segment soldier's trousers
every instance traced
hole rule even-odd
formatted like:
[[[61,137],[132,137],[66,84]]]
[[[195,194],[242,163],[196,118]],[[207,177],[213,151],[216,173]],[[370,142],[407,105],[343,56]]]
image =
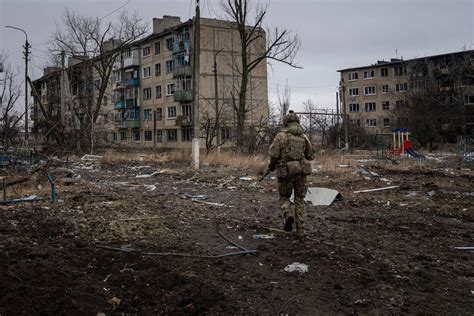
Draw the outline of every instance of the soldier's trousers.
[[[280,197],[279,201],[282,212],[285,219],[289,216],[293,216],[295,218],[297,231],[303,232],[304,228],[304,224],[306,217],[304,199],[306,192],[306,176],[302,174],[286,177],[278,177],[278,188]],[[290,199],[293,189],[294,191],[294,202],[295,206],[293,212],[290,201]]]

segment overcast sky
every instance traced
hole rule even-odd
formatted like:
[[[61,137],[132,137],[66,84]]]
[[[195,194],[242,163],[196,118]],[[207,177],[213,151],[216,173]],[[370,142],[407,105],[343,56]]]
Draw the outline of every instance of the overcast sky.
[[[283,27],[291,30],[300,36],[303,45],[297,59],[304,69],[293,69],[285,65],[275,65],[269,69],[269,102],[276,102],[277,85],[283,88],[287,81],[292,95],[292,109],[301,110],[303,100],[311,99],[321,108],[334,108],[336,91],[339,80],[338,69],[367,65],[383,59],[388,60],[397,56],[406,59],[458,51],[468,48],[473,49],[474,38],[473,34],[474,0],[292,0],[272,0],[269,5],[267,18],[264,23],[266,27]],[[46,63],[44,51],[66,7],[76,11],[82,15],[105,16],[127,2],[126,0],[0,0],[0,51],[8,54],[10,63],[20,71],[24,71],[21,55],[24,36],[21,32],[5,28],[4,25],[14,25],[27,31],[32,48],[31,77],[35,79],[41,76],[41,68]],[[132,0],[124,7],[130,11],[136,11],[151,22],[152,18],[167,15],[181,16],[183,22],[192,16],[195,0]],[[222,16],[218,0],[201,0],[202,16],[217,18]],[[115,13],[105,19],[113,19],[119,13]]]

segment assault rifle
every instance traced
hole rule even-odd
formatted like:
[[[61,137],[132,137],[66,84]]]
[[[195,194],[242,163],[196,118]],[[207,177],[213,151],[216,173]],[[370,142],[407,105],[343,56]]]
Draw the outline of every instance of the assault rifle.
[[[259,180],[259,182],[263,180],[266,176],[268,176],[271,172],[270,168],[267,168],[266,172],[264,174]]]

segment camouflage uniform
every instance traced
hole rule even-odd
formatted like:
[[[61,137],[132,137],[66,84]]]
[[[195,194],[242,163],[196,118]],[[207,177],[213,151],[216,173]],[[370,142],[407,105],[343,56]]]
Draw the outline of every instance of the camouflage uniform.
[[[280,207],[283,212],[285,220],[285,225],[284,229],[291,232],[293,222],[296,220],[297,235],[304,235],[304,224],[306,215],[305,208],[304,199],[306,192],[306,176],[303,172],[291,175],[289,175],[288,170],[287,163],[292,161],[309,160],[314,160],[314,155],[313,146],[309,140],[304,134],[303,130],[299,123],[299,119],[296,114],[291,112],[285,116],[283,122],[286,128],[277,134],[271,145],[269,150],[270,160],[269,168],[272,170],[276,169],[278,177],[278,186],[280,197]],[[300,144],[300,157],[296,158],[289,157],[289,149],[292,145],[292,142]],[[294,189],[294,202],[295,206],[293,210],[289,199]]]

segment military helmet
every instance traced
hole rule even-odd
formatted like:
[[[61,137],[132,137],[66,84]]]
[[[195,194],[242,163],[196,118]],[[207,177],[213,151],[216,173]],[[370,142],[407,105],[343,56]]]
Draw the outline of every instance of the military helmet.
[[[285,126],[289,124],[290,123],[297,122],[295,123],[300,123],[299,117],[295,114],[293,110],[290,110],[288,114],[283,118],[283,123]]]

